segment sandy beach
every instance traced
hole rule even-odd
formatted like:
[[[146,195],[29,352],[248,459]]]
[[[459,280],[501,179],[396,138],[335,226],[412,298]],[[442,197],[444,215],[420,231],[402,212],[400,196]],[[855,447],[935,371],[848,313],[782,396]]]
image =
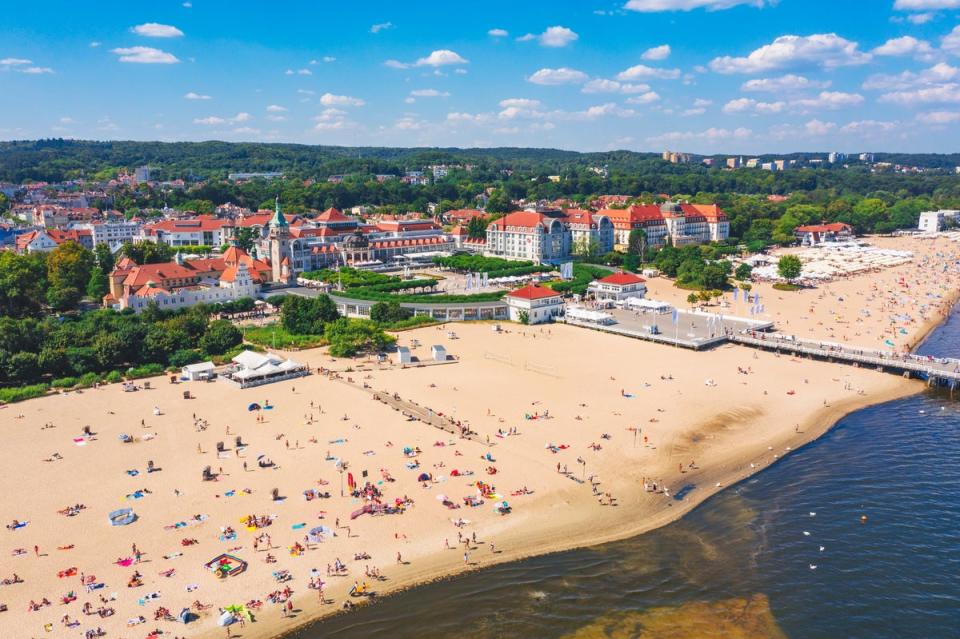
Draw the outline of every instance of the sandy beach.
[[[99,626],[108,637],[139,638],[161,628],[163,637],[225,637],[229,633],[216,625],[219,607],[250,602],[256,622],[230,626],[230,637],[268,638],[366,599],[347,595],[356,582],[381,595],[435,578],[523,557],[626,537],[667,524],[712,495],[825,433],[844,413],[919,391],[924,384],[875,371],[793,358],[731,345],[698,353],[562,325],[535,327],[458,324],[403,332],[398,340],[427,362],[430,344],[443,344],[455,362],[406,368],[369,361],[331,360],[322,350],[302,351],[296,359],[335,371],[242,391],[222,382],[170,384],[165,377],[151,380],[151,389],[128,393],[116,385],[33,400],[0,409],[5,444],[0,451],[0,479],[5,487],[0,520],[28,524],[0,531],[0,579],[23,579],[0,588],[4,637],[80,637]],[[914,344],[943,318],[960,286],[936,267],[957,258],[959,245],[943,240],[877,239],[916,252],[912,263],[789,294],[757,284],[770,318],[795,335],[880,347],[891,338],[900,350]],[[377,396],[457,421],[473,433],[468,440],[404,415]],[[358,514],[366,501],[348,494],[348,474],[387,505],[404,504],[395,514]],[[225,552],[247,563],[245,572],[221,579],[203,565]],[[663,279],[651,279],[649,297],[680,303],[687,295]],[[197,602],[198,619],[187,625],[154,617],[161,606],[174,615]],[[138,518],[127,526],[111,526],[107,513],[132,507]],[[252,531],[241,521],[251,515],[271,522]],[[307,540],[308,531],[322,525],[325,534]],[[510,503],[510,514],[494,512],[501,501]],[[201,481],[206,465],[218,480]],[[305,490],[330,494],[307,501]],[[247,411],[253,401],[272,409]],[[322,598],[309,582],[323,582]],[[57,511],[83,504],[73,515]]]

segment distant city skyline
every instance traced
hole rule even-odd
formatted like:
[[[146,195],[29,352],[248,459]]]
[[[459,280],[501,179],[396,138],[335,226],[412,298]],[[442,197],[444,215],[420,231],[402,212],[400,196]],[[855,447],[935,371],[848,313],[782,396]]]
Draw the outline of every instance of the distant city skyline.
[[[653,0],[450,3],[367,3],[347,6],[310,2],[99,2],[91,6],[57,0],[11,4],[0,29],[0,81],[5,98],[0,109],[0,139],[66,138],[180,141],[216,140],[371,146],[517,146],[599,151],[618,149],[747,155],[812,151],[956,152],[960,141],[960,0]]]

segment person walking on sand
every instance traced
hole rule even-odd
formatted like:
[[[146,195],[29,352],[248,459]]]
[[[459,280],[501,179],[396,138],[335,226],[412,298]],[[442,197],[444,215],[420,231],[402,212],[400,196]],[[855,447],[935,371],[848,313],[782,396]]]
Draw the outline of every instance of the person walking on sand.
[[[469,565],[469,552],[464,552],[464,563],[465,565]]]
[[[397,555],[397,564],[399,565],[403,563],[401,554],[398,550]]]

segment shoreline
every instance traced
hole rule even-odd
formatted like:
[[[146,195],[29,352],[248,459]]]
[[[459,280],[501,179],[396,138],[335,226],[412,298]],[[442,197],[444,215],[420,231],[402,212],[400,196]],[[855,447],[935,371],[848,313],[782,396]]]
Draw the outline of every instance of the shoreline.
[[[648,518],[641,524],[621,523],[601,532],[564,531],[562,543],[543,544],[527,542],[530,547],[519,547],[503,554],[482,566],[452,570],[435,565],[429,566],[390,585],[389,589],[381,597],[391,597],[427,584],[445,581],[495,566],[543,556],[603,545],[642,535],[671,524],[703,505],[712,497],[762,472],[788,456],[816,441],[834,429],[842,419],[860,410],[921,393],[926,387],[920,380],[904,379],[893,388],[881,393],[852,397],[842,402],[819,409],[805,416],[800,434],[808,435],[786,453],[769,460],[759,458],[743,460],[736,469],[709,474],[705,478],[709,487],[702,491],[698,488],[681,501],[670,500],[669,505]],[[922,321],[906,343],[907,350],[914,351],[921,346],[934,331],[948,320],[960,301],[960,289],[954,289],[940,302],[945,308],[938,311],[936,316]],[[253,627],[254,633],[244,632],[244,638],[267,639],[287,637],[332,617],[352,612],[337,609],[319,611],[307,619],[276,625],[270,632]],[[215,633],[209,632],[200,636],[213,637]],[[376,600],[360,606],[377,605]]]
[[[666,526],[686,516],[718,494],[733,487],[771,467],[788,456],[816,441],[831,431],[846,416],[863,409],[918,394],[925,388],[919,380],[903,380],[899,387],[878,395],[853,397],[839,405],[832,405],[810,415],[801,423],[804,427],[800,434],[810,434],[799,444],[791,447],[790,451],[771,460],[745,459],[737,469],[719,473],[708,473],[705,479],[720,483],[721,487],[709,486],[694,499],[673,500],[641,525],[626,523],[601,532],[576,533],[566,541],[546,545],[533,543],[534,548],[520,548],[509,551],[482,566],[452,570],[431,565],[390,585],[388,590],[377,598],[389,598],[425,585],[457,578],[464,575],[508,563],[612,543],[645,534]],[[353,612],[331,607],[296,623],[274,624],[272,630],[258,628],[256,624],[247,627],[242,634],[243,639],[278,639],[289,636],[332,617]],[[378,600],[358,604],[357,609],[377,605]],[[204,638],[218,636],[219,632],[211,631],[199,635]],[[756,464],[756,468],[749,468],[750,463]],[[930,330],[940,325],[936,323]]]

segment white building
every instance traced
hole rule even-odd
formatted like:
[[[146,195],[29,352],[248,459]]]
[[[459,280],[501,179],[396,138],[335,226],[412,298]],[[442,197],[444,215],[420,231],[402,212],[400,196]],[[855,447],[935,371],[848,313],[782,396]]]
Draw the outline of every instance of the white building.
[[[141,226],[140,222],[126,221],[120,222],[97,222],[72,225],[75,230],[89,230],[92,236],[92,245],[106,244],[112,249],[127,242],[131,242],[139,233]]]
[[[448,357],[447,352],[444,346],[440,345],[431,345],[431,355],[434,361],[439,362],[446,362]]]
[[[395,354],[396,356],[396,363],[402,365],[410,364],[412,360],[411,354],[409,348],[404,346],[398,346]]]
[[[182,377],[187,380],[192,381],[200,381],[210,379],[214,374],[215,366],[211,361],[206,361],[187,365],[182,368]]]
[[[641,298],[645,296],[646,292],[645,279],[630,273],[618,272],[592,282],[587,289],[597,300],[612,300],[617,301],[629,298]]]
[[[511,292],[505,297],[509,310],[510,321],[521,322],[525,316],[527,324],[537,324],[547,322],[563,314],[564,305],[561,295],[551,289],[531,284]]]
[[[310,374],[309,367],[292,360],[285,360],[275,355],[269,353],[263,354],[248,350],[244,350],[232,359],[233,364],[218,377],[223,380],[244,388],[252,387],[302,376]]]
[[[628,246],[630,233],[635,230],[643,230],[646,237],[646,246],[652,248],[663,246],[669,237],[672,245],[677,246],[691,244],[723,241],[729,237],[729,223],[726,215],[716,204],[696,204],[667,202],[661,205],[651,204],[634,205],[623,209],[603,209],[596,215],[604,215],[613,222],[615,245],[622,251]]]
[[[516,211],[492,222],[487,226],[484,255],[514,260],[525,260],[540,263],[567,259],[573,253],[589,249],[601,254],[612,250],[616,232],[609,216],[578,209],[563,212],[547,213],[531,211]]]
[[[934,233],[942,230],[944,221],[944,211],[927,211],[920,213],[918,227],[920,231]]]
[[[254,281],[245,263],[241,263],[234,267],[229,268],[222,273],[219,280],[203,279],[198,283],[186,286],[166,288],[153,281],[149,281],[146,285],[119,298],[116,303],[120,311],[129,307],[139,314],[153,303],[163,310],[172,310],[190,307],[200,303],[214,304],[237,300],[245,297],[256,298],[261,286]]]

